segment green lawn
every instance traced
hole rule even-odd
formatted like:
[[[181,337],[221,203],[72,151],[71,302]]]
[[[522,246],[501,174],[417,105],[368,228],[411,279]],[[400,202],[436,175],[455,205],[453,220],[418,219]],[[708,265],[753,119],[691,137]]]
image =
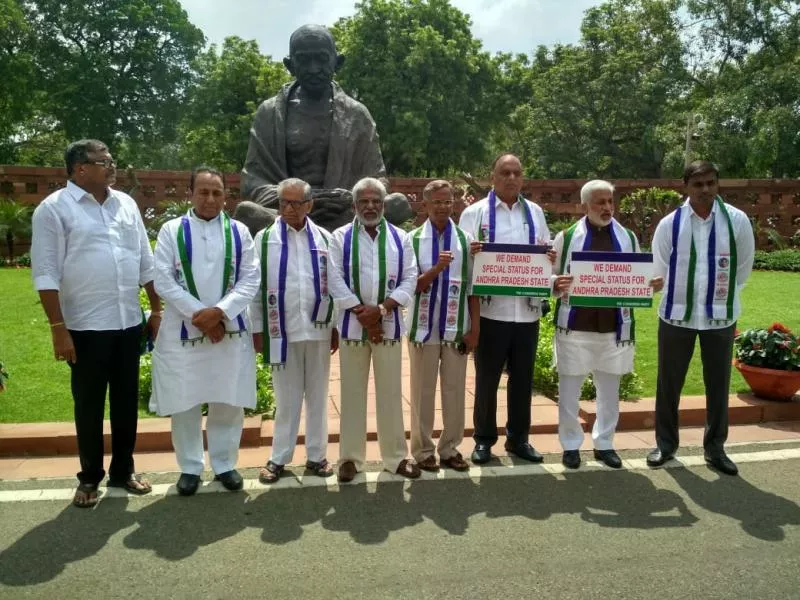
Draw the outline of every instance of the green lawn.
[[[37,297],[32,288],[29,269],[4,269],[0,270],[0,355],[10,374],[9,389],[0,395],[0,422],[72,421],[72,403],[69,391],[69,370],[66,365],[53,360],[49,329]],[[755,272],[744,292],[744,313],[738,329],[767,325],[779,320],[795,331],[800,331],[800,273]],[[637,340],[636,369],[643,381],[645,397],[655,395],[656,353],[656,334],[657,320],[654,310],[637,309]],[[685,394],[702,394],[703,390],[698,348],[683,390]],[[744,391],[748,388],[735,370],[732,380],[732,391]]]

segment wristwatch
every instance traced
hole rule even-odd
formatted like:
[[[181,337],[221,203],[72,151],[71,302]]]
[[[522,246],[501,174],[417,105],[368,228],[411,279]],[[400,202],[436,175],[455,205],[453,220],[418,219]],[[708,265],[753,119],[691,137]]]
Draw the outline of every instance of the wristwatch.
[[[385,317],[387,315],[388,311],[384,305],[383,304],[379,304],[378,306],[380,313],[381,317]]]

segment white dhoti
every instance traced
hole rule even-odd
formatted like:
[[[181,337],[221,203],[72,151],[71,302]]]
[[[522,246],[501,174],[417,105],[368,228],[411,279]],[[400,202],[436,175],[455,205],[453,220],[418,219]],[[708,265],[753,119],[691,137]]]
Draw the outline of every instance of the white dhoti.
[[[272,381],[276,399],[276,411],[271,461],[279,465],[285,465],[292,461],[296,444],[304,398],[306,422],[305,442],[308,461],[319,462],[326,458],[328,432],[327,427],[328,390],[330,369],[330,340],[288,343],[286,363],[284,367],[272,370]]]
[[[367,393],[370,361],[373,367],[376,398],[376,414],[378,438],[383,466],[394,473],[407,454],[402,405],[401,370],[401,344],[375,344],[367,343],[360,345],[341,343],[340,348],[341,375],[340,464],[351,460],[359,471],[364,465],[366,453]]]
[[[443,427],[438,444],[438,453],[441,459],[447,460],[458,453],[458,447],[463,439],[465,420],[465,387],[467,360],[467,355],[459,352],[456,348],[438,343],[419,346],[409,342],[408,346],[410,359],[411,449],[412,456],[417,462],[421,462],[434,454],[435,447],[432,437],[435,413],[437,378],[440,386]]]
[[[214,474],[220,474],[235,469],[243,426],[244,414],[243,408],[220,403],[209,403],[206,424],[209,460]],[[201,475],[204,469],[204,461],[201,406],[197,405],[189,410],[172,415],[172,440],[178,464],[182,473],[197,475]]]
[[[579,422],[579,405],[580,391],[584,380],[591,372],[597,393],[596,402],[597,409],[592,434],[594,448],[598,450],[613,449],[613,437],[619,417],[619,382],[622,375],[633,370],[634,346],[630,344],[618,345],[614,333],[599,333],[576,331],[566,333],[558,331],[555,338],[556,363],[559,375],[559,439],[564,450],[579,450],[585,437]]]

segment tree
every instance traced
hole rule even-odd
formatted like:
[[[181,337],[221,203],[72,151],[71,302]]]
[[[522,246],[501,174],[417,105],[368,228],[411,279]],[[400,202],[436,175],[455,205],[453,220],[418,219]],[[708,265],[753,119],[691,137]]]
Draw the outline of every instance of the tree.
[[[28,238],[31,234],[31,222],[33,210],[31,206],[17,203],[12,200],[0,200],[0,236],[4,237],[6,242],[9,259],[12,263],[14,258],[14,243],[17,238]]]
[[[47,89],[46,112],[58,122],[69,140],[92,136],[113,145],[123,141],[153,147],[173,140],[185,90],[191,79],[190,64],[204,43],[203,33],[190,23],[178,0],[96,0],[92,2],[77,0],[31,0],[23,3],[27,18],[36,37],[36,66]]]
[[[486,163],[489,134],[506,115],[486,100],[497,87],[498,69],[471,34],[469,17],[449,4],[449,0],[365,0],[357,4],[356,15],[337,21],[332,30],[339,50],[347,58],[338,78],[345,90],[367,106],[377,123],[385,163],[390,174],[423,175],[443,175]]]
[[[550,177],[660,177],[662,161],[666,148],[658,129],[673,104],[686,90],[687,78],[683,63],[683,50],[677,17],[678,0],[611,0],[586,11],[582,25],[582,37],[578,46],[558,45],[551,49],[539,48],[532,66],[533,96],[525,110],[517,110],[527,118],[524,133],[529,140],[534,160],[526,163],[527,171]]]
[[[197,74],[196,84],[189,90],[179,128],[180,140],[180,156],[184,167],[191,167],[201,163],[213,165],[227,171],[237,171],[242,167],[247,151],[250,129],[257,107],[263,100],[276,94],[279,88],[291,78],[282,63],[272,61],[269,57],[261,54],[255,41],[246,41],[236,37],[227,37],[219,51],[214,44],[197,58],[193,66]]]
[[[14,161],[16,148],[13,137],[17,131],[17,125],[32,113],[34,99],[31,73],[33,73],[34,57],[32,50],[32,32],[25,19],[25,15],[18,0],[0,0],[0,80],[2,84],[0,88],[0,163]]]
[[[689,0],[688,8],[695,27],[692,41],[698,50],[694,55],[694,91],[695,111],[703,115],[707,127],[697,147],[698,151],[720,163],[727,177],[795,177],[800,175],[800,64],[800,2],[783,0],[727,0],[723,1]]]

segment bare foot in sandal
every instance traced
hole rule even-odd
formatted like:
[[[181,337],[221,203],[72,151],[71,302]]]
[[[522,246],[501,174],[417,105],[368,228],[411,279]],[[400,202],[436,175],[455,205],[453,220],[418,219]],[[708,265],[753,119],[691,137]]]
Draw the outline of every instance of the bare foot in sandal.
[[[271,484],[277,482],[284,472],[285,466],[277,464],[270,460],[266,463],[265,467],[261,467],[259,474],[259,481],[263,484]]]
[[[98,501],[98,486],[95,484],[88,484],[82,483],[77,486],[73,501],[73,505],[82,508],[87,508],[95,506]]]

